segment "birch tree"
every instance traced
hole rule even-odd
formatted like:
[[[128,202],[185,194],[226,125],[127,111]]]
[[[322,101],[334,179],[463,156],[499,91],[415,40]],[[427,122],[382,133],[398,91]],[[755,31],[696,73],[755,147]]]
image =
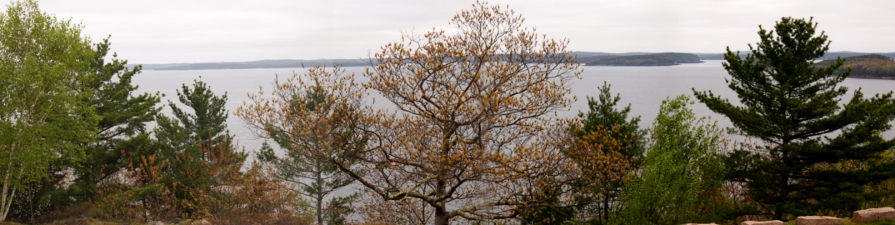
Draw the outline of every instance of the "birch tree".
[[[92,90],[79,88],[89,77],[89,67],[93,57],[90,40],[81,36],[82,26],[40,11],[36,0],[10,2],[5,13],[0,16],[0,178],[2,182],[0,197],[0,222],[5,220],[18,190],[23,189],[23,184],[40,180],[49,176],[48,169],[50,162],[63,158],[67,160],[77,161],[84,158],[83,148],[76,144],[89,142],[95,136],[97,119],[90,107],[80,100],[89,96]]]

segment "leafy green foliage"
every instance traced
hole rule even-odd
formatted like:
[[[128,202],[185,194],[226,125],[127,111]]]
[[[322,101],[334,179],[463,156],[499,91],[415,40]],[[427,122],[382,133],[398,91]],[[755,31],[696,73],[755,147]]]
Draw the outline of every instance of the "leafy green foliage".
[[[55,210],[61,210],[74,204],[79,204],[91,200],[99,183],[112,177],[130,161],[137,158],[129,159],[124,156],[137,157],[154,153],[145,148],[135,148],[148,140],[148,135],[145,131],[146,123],[152,121],[159,110],[156,105],[159,101],[158,95],[147,94],[133,95],[137,87],[131,84],[132,78],[140,72],[140,65],[131,69],[126,67],[127,60],[120,60],[114,53],[111,62],[106,62],[110,44],[108,38],[94,45],[94,57],[88,73],[89,77],[79,88],[92,91],[91,95],[81,98],[82,102],[93,109],[95,114],[99,119],[96,129],[96,138],[78,145],[84,146],[86,159],[78,161],[66,160],[62,158],[55,160],[48,172],[53,175],[50,179],[29,184],[29,189],[34,189],[32,197],[13,206],[17,218],[31,218]],[[68,188],[56,184],[69,183]],[[64,175],[71,169],[71,177]],[[46,205],[37,209],[33,205]],[[86,120],[92,118],[80,118]]]
[[[692,104],[687,96],[683,95],[676,98],[663,101],[659,114],[650,133],[651,146],[642,162],[643,167],[638,176],[627,186],[623,199],[624,205],[613,220],[620,224],[679,224],[693,222],[717,222],[722,203],[720,189],[723,181],[721,164],[718,155],[714,153],[720,146],[720,132],[715,122],[709,123],[705,117],[697,119],[688,105]]]
[[[724,161],[729,171],[727,179],[747,187],[747,195],[754,203],[755,209],[745,213],[769,215],[778,220],[799,215],[811,215],[819,211],[833,210],[838,214],[846,214],[859,208],[864,200],[873,197],[864,187],[892,178],[895,174],[893,163],[867,163],[857,168],[845,170],[835,168],[838,164],[856,162],[873,162],[895,146],[895,142],[874,134],[890,129],[889,122],[895,119],[895,104],[890,93],[866,99],[860,90],[855,91],[852,100],[840,104],[839,98],[845,94],[848,88],[836,86],[849,76],[848,72],[836,73],[845,62],[841,59],[826,67],[814,68],[811,63],[829,50],[829,42],[825,33],[815,34],[817,24],[809,20],[785,17],[775,25],[773,32],[762,29],[758,32],[760,40],[745,59],[727,49],[724,66],[731,76],[728,86],[738,94],[740,104],[736,105],[709,92],[695,92],[697,98],[713,111],[728,117],[740,134],[760,139],[764,145],[734,150]]]
[[[81,86],[91,81],[90,64],[95,55],[88,40],[81,37],[82,26],[67,20],[58,20],[55,16],[41,12],[36,1],[28,0],[20,2],[12,2],[0,17],[0,88],[0,131],[0,174],[2,185],[0,196],[0,221],[5,220],[18,190],[24,189],[25,185],[40,182],[49,177],[52,163],[60,161],[75,162],[85,159],[84,147],[78,144],[90,142],[95,136],[97,119],[92,108],[81,100],[93,94],[93,90]]]

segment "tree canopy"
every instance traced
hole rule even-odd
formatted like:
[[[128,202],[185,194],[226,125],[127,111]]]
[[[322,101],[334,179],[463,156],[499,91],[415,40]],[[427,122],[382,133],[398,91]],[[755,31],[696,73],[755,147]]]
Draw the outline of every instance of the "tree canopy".
[[[320,66],[308,69],[306,74],[295,74],[284,81],[279,80],[278,76],[270,98],[266,98],[262,95],[251,94],[252,104],[239,107],[236,114],[244,119],[255,129],[258,136],[274,140],[285,152],[285,156],[278,156],[266,143],[260,152],[258,159],[275,167],[277,177],[299,185],[304,195],[312,199],[313,205],[316,209],[316,219],[319,224],[334,224],[345,219],[339,212],[329,212],[345,206],[338,204],[352,198],[327,200],[334,191],[354,182],[354,178],[341,171],[331,160],[345,161],[344,167],[354,168],[348,160],[352,160],[352,154],[324,155],[320,152],[351,152],[364,144],[364,136],[357,136],[359,102],[345,102],[341,100],[359,96],[345,96],[352,93],[342,92],[330,86],[338,82],[350,82],[348,77],[343,75],[344,70],[337,65],[330,71]],[[312,79],[303,82],[304,77]]]
[[[823,210],[832,210],[843,215],[858,208],[870,195],[864,192],[865,186],[891,178],[895,167],[890,163],[866,163],[847,169],[837,169],[838,165],[860,162],[870,162],[895,147],[895,141],[882,138],[879,133],[890,128],[889,122],[895,119],[895,104],[890,93],[865,98],[860,89],[855,91],[852,100],[839,102],[848,89],[839,85],[850,72],[836,73],[843,63],[841,59],[827,67],[814,67],[812,62],[828,51],[830,43],[823,31],[817,34],[817,24],[810,20],[783,17],[770,32],[762,28],[758,32],[760,40],[754,47],[750,45],[751,53],[742,58],[728,48],[723,65],[730,75],[728,85],[739,97],[738,105],[711,93],[694,91],[696,97],[710,109],[727,117],[741,135],[758,138],[764,143],[733,151],[724,161],[730,170],[727,177],[731,181],[741,183],[748,187],[748,196],[755,201],[756,209],[744,213],[765,214],[781,219],[797,215],[807,215]]]
[[[422,35],[404,34],[401,42],[387,44],[370,59],[371,67],[363,74],[371,80],[362,88],[347,77],[341,77],[332,72],[311,69],[302,80],[321,84],[322,90],[331,90],[333,105],[345,109],[320,116],[308,116],[322,122],[298,124],[307,127],[290,131],[294,134],[315,134],[318,140],[332,140],[333,132],[339,132],[343,140],[352,140],[336,146],[311,149],[357,180],[362,185],[385,201],[395,201],[407,198],[417,199],[433,210],[435,224],[445,224],[461,218],[473,221],[515,217],[522,209],[548,205],[540,190],[558,190],[553,194],[560,195],[569,192],[568,179],[576,173],[570,161],[553,145],[541,145],[552,140],[546,134],[555,127],[565,127],[565,123],[555,121],[547,114],[570,106],[568,82],[579,74],[578,65],[566,48],[569,41],[548,39],[523,26],[523,18],[504,8],[479,3],[456,15],[450,22],[458,29],[456,35],[435,29]],[[245,108],[253,112],[249,120],[257,124],[272,124],[291,127],[290,122],[300,122],[308,119],[282,116],[282,109],[294,106],[282,101],[275,104],[260,102]],[[396,111],[374,110],[361,99],[367,89],[377,92],[396,107]],[[348,126],[353,132],[328,128],[346,119],[352,119]],[[311,90],[312,85],[304,84],[301,90]]]
[[[24,188],[23,184],[42,180],[50,176],[47,172],[53,160],[78,161],[84,159],[84,147],[77,145],[95,139],[97,119],[93,109],[81,100],[93,94],[93,90],[82,86],[93,78],[89,69],[95,54],[91,49],[90,40],[81,36],[82,26],[40,11],[36,0],[14,1],[0,17],[0,151],[0,174],[2,185],[0,196],[0,221],[5,220],[17,191]]]

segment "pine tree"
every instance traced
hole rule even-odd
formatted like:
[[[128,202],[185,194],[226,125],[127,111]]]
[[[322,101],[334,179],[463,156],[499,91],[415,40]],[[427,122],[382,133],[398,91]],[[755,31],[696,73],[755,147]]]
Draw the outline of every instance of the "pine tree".
[[[316,220],[318,224],[344,224],[344,218],[339,212],[346,214],[346,204],[354,199],[354,195],[342,198],[336,198],[326,201],[334,191],[353,183],[355,179],[343,172],[325,156],[316,154],[319,148],[353,148],[363,144],[364,140],[352,140],[352,127],[357,119],[353,108],[339,104],[336,100],[337,94],[327,90],[319,80],[310,79],[309,86],[305,87],[294,86],[291,82],[308,78],[296,76],[284,82],[277,81],[274,93],[278,93],[274,99],[285,103],[279,111],[289,123],[268,121],[252,123],[259,131],[260,137],[273,139],[285,151],[285,156],[277,156],[265,141],[258,158],[260,161],[272,164],[276,169],[276,177],[298,185],[305,196],[309,198],[316,211]],[[244,117],[247,107],[243,105],[236,114]],[[336,73],[342,70],[336,65],[332,70]],[[254,103],[260,105],[262,100],[253,98]],[[308,71],[319,71],[324,67],[316,67]],[[336,156],[342,160],[351,156]]]
[[[175,206],[185,215],[193,217],[201,217],[205,206],[198,203],[201,199],[216,196],[193,196],[198,193],[206,193],[223,179],[220,174],[212,174],[221,169],[206,167],[237,168],[241,167],[246,157],[245,153],[236,150],[232,143],[233,138],[227,129],[226,122],[228,115],[225,105],[227,98],[226,94],[219,96],[214,93],[206,83],[196,80],[191,88],[185,84],[176,92],[180,103],[187,106],[192,112],[180,108],[173,102],[169,101],[169,106],[173,112],[173,118],[162,115],[157,116],[156,120],[158,124],[154,131],[156,137],[157,151],[163,165],[163,185],[173,191],[178,201]]]
[[[69,158],[57,158],[53,160],[49,169],[50,179],[43,180],[27,185],[33,190],[33,198],[29,201],[16,202],[13,208],[19,218],[36,216],[54,210],[91,200],[99,184],[112,177],[130,161],[129,157],[153,154],[142,147],[149,143],[149,136],[145,124],[152,121],[160,109],[155,105],[160,101],[158,95],[145,93],[138,95],[132,95],[138,87],[131,84],[133,77],[140,73],[141,67],[138,65],[132,68],[126,66],[127,60],[118,59],[114,52],[111,62],[105,61],[110,49],[110,43],[107,37],[101,42],[94,44],[94,56],[88,72],[89,76],[78,88],[93,94],[81,97],[80,102],[93,109],[95,114],[83,114],[76,118],[80,120],[91,120],[93,116],[98,117],[94,134],[96,138],[78,144],[84,147],[86,159],[73,160]],[[73,182],[66,187],[56,185],[67,182]],[[66,177],[67,171],[71,171],[73,177]],[[31,207],[31,205],[44,205],[39,208]]]
[[[577,138],[581,139],[591,132],[606,132],[611,141],[604,138],[589,140],[597,145],[615,141],[621,142],[618,149],[606,148],[592,150],[605,151],[618,151],[624,157],[620,158],[628,163],[633,168],[637,168],[644,151],[644,142],[645,132],[639,128],[640,117],[636,116],[629,119],[630,104],[620,109],[618,103],[622,98],[618,95],[612,96],[609,84],[604,82],[604,86],[598,87],[599,94],[596,98],[588,96],[588,112],[579,112],[578,116],[582,121],[582,127],[578,130]],[[620,174],[608,174],[598,173],[590,175],[602,182],[583,184],[582,194],[588,197],[584,199],[589,203],[582,211],[591,213],[591,220],[600,224],[607,224],[612,214],[612,209],[618,205],[621,190],[625,183],[622,178],[627,177],[627,171]],[[580,162],[584,159],[576,159],[579,166],[604,167],[609,166],[593,162]]]
[[[832,210],[841,214],[857,209],[869,195],[864,191],[866,186],[892,177],[895,166],[870,162],[893,148],[895,141],[883,139],[878,133],[890,129],[889,122],[895,118],[895,104],[890,93],[866,99],[860,89],[855,91],[852,100],[840,104],[840,99],[847,91],[846,87],[836,86],[848,76],[850,72],[836,73],[843,63],[841,59],[829,67],[812,68],[814,61],[828,51],[830,43],[823,31],[816,36],[817,24],[810,20],[783,17],[770,32],[760,27],[760,40],[754,48],[750,45],[751,53],[743,59],[728,49],[723,66],[731,76],[728,86],[738,94],[740,104],[735,104],[709,92],[695,92],[697,98],[713,111],[728,117],[739,134],[763,141],[764,146],[732,151],[724,161],[729,169],[727,180],[744,184],[748,189],[747,195],[758,206],[751,213],[771,215],[777,220],[799,215],[812,215],[821,210],[826,211]],[[862,163],[859,167],[844,170],[839,164]]]
[[[199,144],[208,144],[210,148],[216,143],[227,143],[232,137],[227,129],[226,124],[228,113],[225,107],[228,95],[216,96],[206,83],[200,80],[196,80],[191,88],[183,83],[182,89],[177,91],[178,101],[193,111],[186,111],[170,100],[168,104],[173,113],[173,117],[161,115],[156,117],[157,126],[154,131],[156,138],[161,145],[161,153],[163,157],[172,158],[174,154],[185,152],[198,153]]]
[[[151,154],[151,152],[138,152],[141,148],[133,148],[140,143],[147,143],[149,136],[146,130],[146,123],[153,121],[160,109],[156,104],[160,102],[158,94],[145,93],[138,95],[133,95],[138,86],[131,84],[133,77],[141,72],[140,64],[130,69],[126,65],[128,60],[120,60],[114,52],[111,62],[106,62],[105,58],[109,52],[110,43],[106,37],[102,42],[94,44],[96,53],[91,69],[95,73],[95,77],[85,84],[83,88],[89,88],[95,90],[94,94],[89,98],[85,100],[95,111],[100,120],[97,125],[98,137],[95,142],[87,143],[87,159],[73,167],[77,176],[75,183],[69,189],[69,196],[79,201],[89,200],[95,194],[94,190],[102,181],[111,177],[127,164],[128,158]]]

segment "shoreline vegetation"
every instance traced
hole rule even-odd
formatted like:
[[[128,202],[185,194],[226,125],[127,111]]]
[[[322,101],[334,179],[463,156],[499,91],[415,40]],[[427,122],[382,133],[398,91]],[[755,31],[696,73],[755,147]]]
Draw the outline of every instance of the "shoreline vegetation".
[[[850,68],[851,70],[850,78],[881,79],[895,80],[895,60],[888,56],[877,54],[871,54],[869,55],[865,55],[849,57],[844,57],[845,62],[841,68],[835,72],[840,73],[844,72]],[[817,67],[826,67],[831,65],[837,61],[834,59],[829,59],[818,62],[814,64]]]
[[[654,53],[654,54],[619,56],[599,56],[579,58],[579,62],[586,62],[586,66],[669,66],[678,65],[684,63],[704,63],[697,55],[690,53]]]

